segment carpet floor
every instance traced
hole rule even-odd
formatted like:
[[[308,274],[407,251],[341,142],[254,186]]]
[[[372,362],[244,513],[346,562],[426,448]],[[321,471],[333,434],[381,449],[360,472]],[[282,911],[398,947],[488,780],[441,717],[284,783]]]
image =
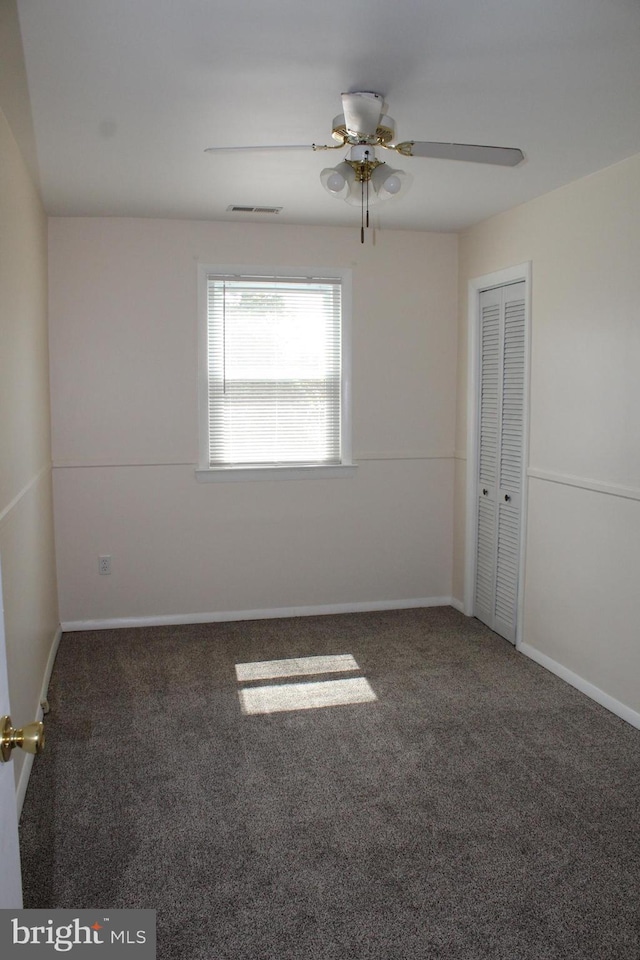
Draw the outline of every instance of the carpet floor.
[[[640,958],[640,733],[523,656],[477,621],[443,608],[278,620],[66,634],[62,638],[50,687],[46,753],[35,762],[20,823],[26,908],[155,908],[159,960],[626,960]],[[245,668],[239,682],[235,664],[339,656],[333,674],[326,659],[273,668]],[[315,703],[347,699],[352,687],[361,702],[311,707]]]

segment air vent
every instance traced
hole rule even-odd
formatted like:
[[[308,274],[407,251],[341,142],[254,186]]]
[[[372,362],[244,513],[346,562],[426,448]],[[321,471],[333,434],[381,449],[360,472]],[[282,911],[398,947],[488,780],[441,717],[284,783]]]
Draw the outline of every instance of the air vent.
[[[283,208],[281,207],[253,206],[235,205],[231,205],[227,208],[227,212],[249,213],[268,214],[279,214]]]

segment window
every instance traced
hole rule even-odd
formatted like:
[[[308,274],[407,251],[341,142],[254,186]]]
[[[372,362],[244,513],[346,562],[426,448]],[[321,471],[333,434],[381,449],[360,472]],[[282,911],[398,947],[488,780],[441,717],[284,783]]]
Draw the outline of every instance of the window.
[[[264,269],[200,267],[201,328],[200,401],[201,468],[198,479],[252,479],[262,476],[340,475],[351,465],[348,409],[348,355],[350,290],[348,271],[278,271],[269,276]]]

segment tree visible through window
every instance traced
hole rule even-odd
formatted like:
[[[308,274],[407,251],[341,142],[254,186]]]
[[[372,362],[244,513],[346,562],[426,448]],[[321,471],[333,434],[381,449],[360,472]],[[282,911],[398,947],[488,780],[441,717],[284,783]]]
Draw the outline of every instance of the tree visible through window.
[[[294,465],[337,465],[343,463],[342,412],[342,282],[341,278],[229,277],[208,273],[206,277],[208,426],[209,466],[213,468]]]

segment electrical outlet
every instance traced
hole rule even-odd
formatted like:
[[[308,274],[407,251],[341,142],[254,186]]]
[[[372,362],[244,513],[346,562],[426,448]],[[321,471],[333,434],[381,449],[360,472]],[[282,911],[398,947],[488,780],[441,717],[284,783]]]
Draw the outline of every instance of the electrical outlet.
[[[107,575],[111,574],[111,555],[100,555],[99,558],[99,575]]]

